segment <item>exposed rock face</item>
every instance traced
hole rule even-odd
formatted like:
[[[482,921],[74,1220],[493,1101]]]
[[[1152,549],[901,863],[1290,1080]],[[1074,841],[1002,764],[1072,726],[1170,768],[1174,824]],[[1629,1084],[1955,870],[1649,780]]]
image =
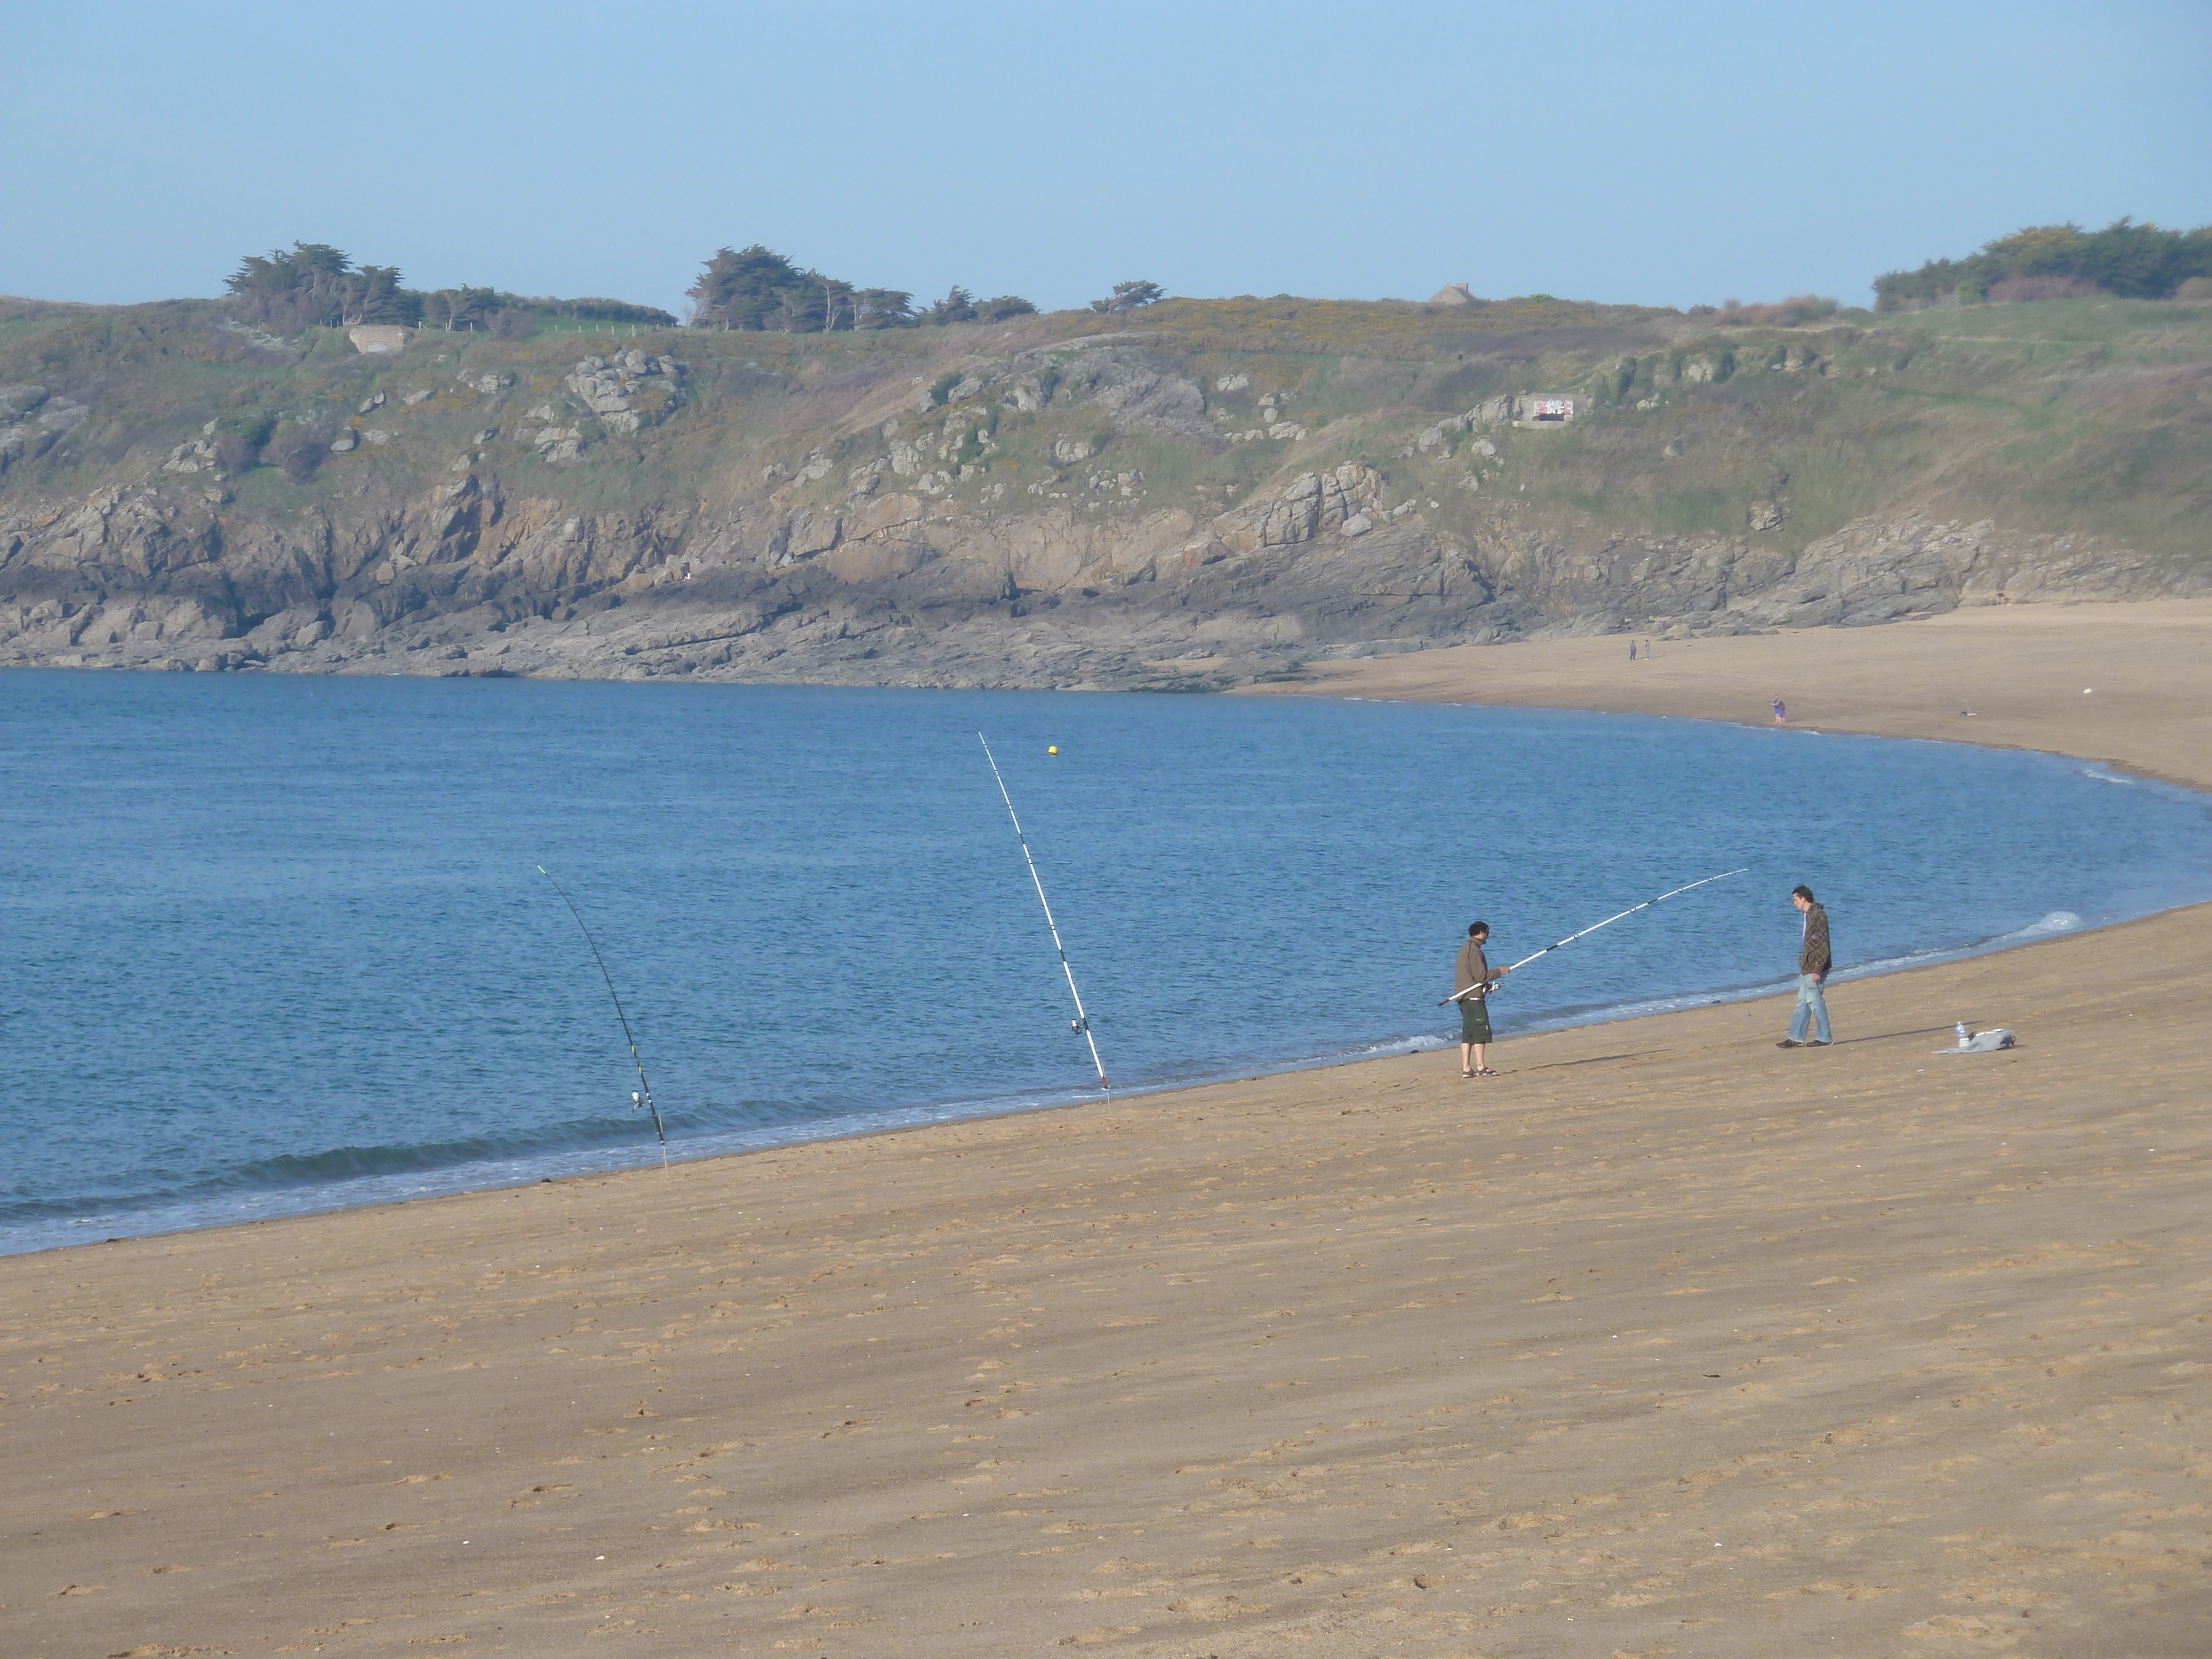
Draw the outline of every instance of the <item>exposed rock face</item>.
[[[1279,492],[1221,515],[1212,525],[1212,538],[1228,552],[1246,553],[1308,542],[1325,532],[1344,529],[1354,518],[1366,518],[1357,535],[1373,526],[1363,510],[1379,506],[1388,489],[1381,473],[1358,463],[1347,463],[1326,474],[1304,473]]]
[[[673,360],[632,349],[609,358],[592,356],[580,361],[562,383],[584,411],[597,416],[607,431],[631,435],[665,416],[676,401],[675,386],[684,367]],[[554,443],[580,443],[580,434],[556,434]],[[574,459],[574,452],[560,459]]]
[[[1311,473],[1205,521],[1176,507],[1095,519],[1065,507],[996,517],[903,490],[880,494],[845,512],[793,511],[763,545],[735,519],[677,511],[579,514],[469,476],[343,527],[325,520],[291,527],[219,522],[215,506],[116,489],[0,525],[0,663],[74,665],[728,678],[884,684],[1127,686],[1189,673],[1160,664],[1206,647],[1205,684],[1225,683],[1304,659],[1564,631],[1740,632],[1780,626],[1862,625],[1982,602],[2201,591],[2204,579],[2079,538],[2033,538],[1916,517],[1854,524],[1792,556],[1745,537],[1562,538],[1504,510],[1472,542],[1432,528],[1416,501],[1389,505],[1389,480],[1372,465],[1352,463]]]
[[[0,473],[5,473],[11,462],[38,453],[64,434],[82,423],[90,413],[89,407],[66,397],[49,397],[46,386],[21,383],[0,386]]]
[[[173,448],[161,468],[162,471],[183,475],[196,473],[204,470],[212,470],[215,465],[214,446],[205,439],[188,441]]]
[[[1199,382],[1150,362],[1149,354],[1102,345],[1084,351],[1080,358],[1062,372],[1061,388],[1055,395],[1072,401],[1088,400],[1107,412],[1117,424],[1146,428],[1212,450],[1221,447],[1221,440],[1206,421],[1206,393]]]

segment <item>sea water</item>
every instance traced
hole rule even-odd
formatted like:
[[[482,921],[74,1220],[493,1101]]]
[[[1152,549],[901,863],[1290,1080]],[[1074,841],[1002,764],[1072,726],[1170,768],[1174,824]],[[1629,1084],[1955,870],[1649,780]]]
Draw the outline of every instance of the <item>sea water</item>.
[[[1488,920],[1498,964],[1684,881],[1750,866],[1541,958],[1493,1005],[1507,1065],[1516,1033],[1774,988],[1793,973],[1801,921],[1786,895],[1807,881],[1828,906],[1839,965],[1899,965],[2212,898],[2207,799],[2053,757],[1656,719],[1322,700],[15,672],[0,688],[0,1252],[191,1227],[650,1162],[659,1155],[606,984],[541,864],[572,894],[605,952],[678,1158],[1079,1099],[1096,1085],[1057,957],[976,733],[988,733],[1033,849],[1114,1085],[1135,1090],[1456,1042],[1456,1014],[1437,1006],[1470,921]],[[2033,1009],[1929,1007],[1931,1031],[1962,1018],[2033,1028]]]

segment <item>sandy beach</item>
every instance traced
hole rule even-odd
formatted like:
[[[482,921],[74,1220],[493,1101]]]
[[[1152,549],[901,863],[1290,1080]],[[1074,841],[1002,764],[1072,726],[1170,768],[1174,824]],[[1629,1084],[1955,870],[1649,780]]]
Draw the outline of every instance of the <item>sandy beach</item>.
[[[309,1652],[884,1656],[1653,1656],[2194,1659],[2212,1629],[2212,1282],[2207,913],[2203,909],[1834,988],[1835,1047],[1778,1051],[1788,1004],[1770,999],[1517,1039],[1504,1001],[1498,1080],[1462,1083],[1453,1051],[627,1174],[0,1261],[0,1649],[31,1659]],[[2051,749],[2212,788],[2212,604],[1990,609],[1878,629],[1662,643],[1632,665],[1622,637],[1424,653],[1317,670],[1306,693],[1520,703],[1759,721],[1779,695],[1798,726]],[[1955,1020],[2013,1027],[2022,1046],[1990,1057],[1945,1054]]]

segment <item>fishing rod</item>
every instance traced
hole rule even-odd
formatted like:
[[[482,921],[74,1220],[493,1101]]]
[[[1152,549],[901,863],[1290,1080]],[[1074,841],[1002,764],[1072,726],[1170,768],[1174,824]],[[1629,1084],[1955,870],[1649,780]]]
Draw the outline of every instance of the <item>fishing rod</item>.
[[[1036,891],[1074,1003],[1077,1018],[1070,1024],[1086,1039],[1102,1091],[1109,1088],[1109,1084],[1066,954],[1057,929],[1036,866],[1003,779],[987,739],[980,731],[978,735],[1006,804]]]
[[[632,1093],[633,1111],[642,1108],[650,1113],[658,1134],[664,1170],[667,1167],[668,1152],[665,1126],[654,1103],[633,1035],[610,974],[590,930],[568,894],[543,866],[537,866],[553,886],[576,920],[599,967],[612,999],[639,1078],[641,1091]]]
[[[1745,866],[1676,888],[1617,914],[1569,936],[1511,964],[1503,971],[1509,973],[1605,927],[1678,895],[1747,872],[1750,866]],[[1461,1001],[1468,996],[1486,989],[1486,986],[1475,986],[1439,1001],[1438,1006]]]

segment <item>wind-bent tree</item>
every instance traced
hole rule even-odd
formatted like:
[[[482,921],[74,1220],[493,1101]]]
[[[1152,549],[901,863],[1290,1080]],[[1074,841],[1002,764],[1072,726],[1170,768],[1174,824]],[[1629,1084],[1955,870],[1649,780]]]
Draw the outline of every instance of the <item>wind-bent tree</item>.
[[[976,313],[973,294],[956,283],[944,297],[921,312],[920,320],[926,325],[943,325],[975,320]]]
[[[230,293],[243,310],[258,320],[287,329],[313,325],[335,326],[362,322],[411,322],[419,313],[417,299],[403,288],[398,267],[356,266],[346,254],[330,245],[295,242],[291,250],[274,250],[265,258],[248,256],[226,282]]]
[[[910,291],[872,288],[858,289],[854,297],[855,313],[854,326],[862,330],[909,326],[916,320]]]
[[[695,302],[694,325],[761,331],[797,320],[797,310],[787,312],[783,303],[786,295],[797,295],[805,314],[811,318],[819,314],[822,279],[818,273],[800,270],[786,257],[757,243],[739,252],[724,246],[708,263],[697,281],[686,293]]]
[[[310,326],[337,327],[362,323],[414,324],[424,320],[447,329],[490,328],[505,337],[526,337],[545,317],[670,328],[677,320],[665,310],[606,298],[528,298],[489,288],[459,286],[428,294],[407,289],[398,267],[355,264],[346,253],[329,245],[295,242],[289,250],[276,249],[265,257],[248,255],[226,281],[232,304],[252,319],[287,332]]]
[[[707,264],[687,295],[694,302],[691,326],[790,332],[865,330],[1000,319],[1034,313],[1034,305],[1018,295],[1004,295],[979,303],[970,291],[956,284],[944,297],[917,313],[910,291],[858,286],[798,265],[781,254],[757,243],[741,251],[722,247]]]
[[[495,289],[463,287],[436,290],[422,296],[422,316],[427,325],[441,326],[448,331],[457,329],[479,329],[487,327],[500,297]]]
[[[1107,313],[1127,312],[1156,302],[1164,297],[1164,291],[1157,283],[1147,281],[1133,281],[1115,283],[1110,296],[1091,301],[1091,309],[1097,313]]]

